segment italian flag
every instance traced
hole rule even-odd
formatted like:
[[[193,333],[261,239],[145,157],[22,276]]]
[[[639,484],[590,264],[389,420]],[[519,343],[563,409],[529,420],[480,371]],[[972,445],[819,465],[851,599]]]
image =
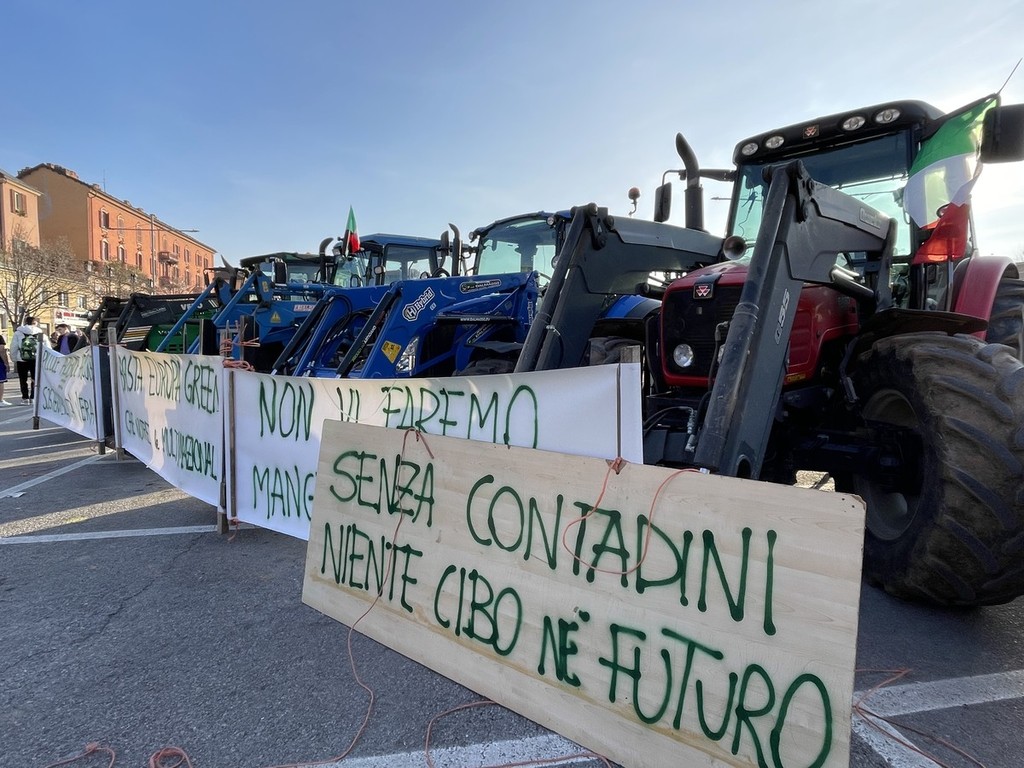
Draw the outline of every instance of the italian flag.
[[[346,255],[355,253],[360,250],[360,241],[353,209],[350,205],[344,238],[344,246]]]
[[[930,230],[931,234],[915,254],[914,263],[957,259],[965,255],[967,247],[970,193],[981,171],[981,165],[978,159],[985,113],[998,103],[998,96],[990,96],[947,116],[934,134],[925,140],[910,169],[910,175],[904,194],[904,208],[916,225],[923,230]]]

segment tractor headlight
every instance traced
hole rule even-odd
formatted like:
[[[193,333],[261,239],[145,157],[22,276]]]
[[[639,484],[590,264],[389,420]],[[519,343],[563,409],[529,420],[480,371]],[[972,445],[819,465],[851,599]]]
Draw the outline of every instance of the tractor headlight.
[[[416,349],[418,345],[418,338],[413,338],[406,346],[398,358],[396,364],[396,372],[399,373],[411,374],[414,370],[416,366]]]
[[[690,345],[684,343],[676,346],[672,352],[673,361],[679,368],[687,368],[694,364],[695,358],[694,351]]]
[[[845,119],[841,124],[842,131],[854,131],[864,126],[867,120],[861,115],[854,115]]]
[[[896,121],[901,115],[900,109],[894,108],[887,108],[878,112],[874,117],[875,122],[882,125],[889,124]]]

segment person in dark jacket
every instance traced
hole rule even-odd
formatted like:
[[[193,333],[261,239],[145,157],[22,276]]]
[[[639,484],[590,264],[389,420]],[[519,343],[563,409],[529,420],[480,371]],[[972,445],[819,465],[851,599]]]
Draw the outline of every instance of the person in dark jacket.
[[[70,333],[70,329],[68,325],[63,323],[56,326],[56,332],[55,336],[52,340],[54,350],[62,354],[69,354],[75,350],[76,338]]]

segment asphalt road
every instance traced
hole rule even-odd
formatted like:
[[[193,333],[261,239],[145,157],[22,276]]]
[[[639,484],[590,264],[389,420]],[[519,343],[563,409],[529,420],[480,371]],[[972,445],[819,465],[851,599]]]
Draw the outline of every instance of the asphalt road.
[[[87,743],[98,742],[116,749],[116,766],[143,767],[161,747],[183,748],[196,768],[263,768],[318,760],[351,768],[424,766],[427,731],[435,766],[489,766],[570,756],[547,765],[597,766],[597,760],[575,757],[580,748],[497,705],[447,712],[480,699],[476,694],[354,632],[343,626],[300,603],[305,542],[254,528],[228,535],[216,534],[214,509],[177,491],[133,459],[97,453],[95,444],[47,424],[33,431],[27,406],[0,408],[0,767],[41,768],[81,753]],[[866,585],[862,591],[856,684],[863,706],[889,717],[877,730],[855,715],[850,765],[856,768],[917,768],[938,764],[900,745],[907,741],[953,767],[1019,768],[1024,760],[1024,601],[972,611],[940,611],[897,601]],[[108,766],[109,756],[95,754],[71,765]],[[369,694],[357,682],[356,675],[374,692],[368,719]],[[338,760],[358,734],[358,740],[347,759]],[[871,693],[872,687],[902,673],[897,679]]]

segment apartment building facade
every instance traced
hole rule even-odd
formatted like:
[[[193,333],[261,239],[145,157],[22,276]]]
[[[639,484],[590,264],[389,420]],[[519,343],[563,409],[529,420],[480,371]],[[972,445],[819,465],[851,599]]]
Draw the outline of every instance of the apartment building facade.
[[[50,241],[65,237],[82,264],[84,273],[100,277],[118,275],[118,279],[128,278],[128,288],[147,293],[191,292],[202,290],[206,270],[213,267],[214,249],[161,220],[153,214],[106,193],[99,184],[83,182],[74,171],[52,163],[43,163],[20,171],[17,179],[40,192],[39,227],[41,241]]]
[[[39,219],[38,212],[42,193],[13,174],[0,168],[0,252],[9,253],[24,247],[40,247]],[[19,318],[10,317],[0,305],[0,332],[9,337],[13,327],[19,322]],[[8,283],[11,277],[4,264],[0,263],[0,279]]]

